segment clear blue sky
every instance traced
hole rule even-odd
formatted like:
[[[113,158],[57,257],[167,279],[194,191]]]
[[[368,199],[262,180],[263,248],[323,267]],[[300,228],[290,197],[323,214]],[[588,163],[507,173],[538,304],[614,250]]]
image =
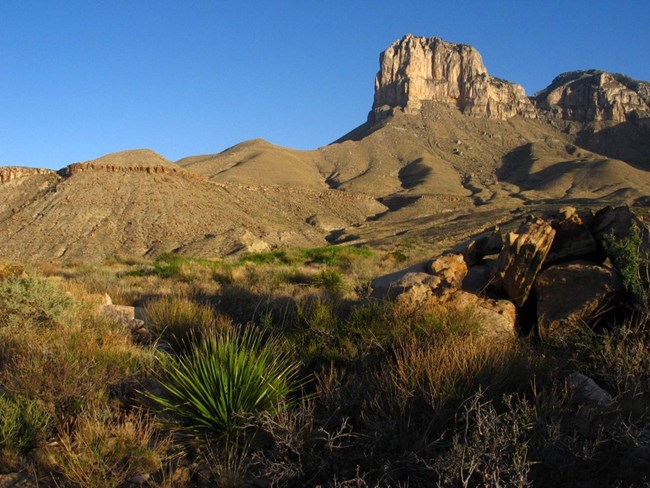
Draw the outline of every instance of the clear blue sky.
[[[363,122],[371,105],[379,52],[407,33],[471,44],[480,51],[490,74],[522,84],[529,95],[546,86],[556,75],[567,70],[597,68],[624,73],[639,79],[650,80],[650,2],[646,1],[410,1],[298,0],[294,1],[108,0],[1,0],[0,9],[0,165],[20,165],[56,168],[123,149],[150,148],[173,160],[192,155],[218,152],[245,139],[261,137],[280,145],[308,149],[327,144]]]

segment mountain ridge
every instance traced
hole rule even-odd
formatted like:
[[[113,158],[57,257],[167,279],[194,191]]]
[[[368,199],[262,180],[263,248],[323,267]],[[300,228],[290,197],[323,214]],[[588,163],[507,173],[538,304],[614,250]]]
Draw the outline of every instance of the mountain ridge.
[[[501,220],[523,205],[531,209],[557,202],[640,203],[650,191],[650,84],[621,75],[592,69],[559,74],[547,88],[528,98],[520,86],[489,76],[479,52],[470,46],[408,35],[395,42],[381,54],[374,103],[366,122],[331,144],[309,151],[281,147],[261,139],[248,140],[215,154],[189,156],[173,162],[148,149],[115,152],[89,161],[70,164],[58,171],[0,168],[0,194],[4,197],[0,209],[0,255],[25,259],[99,260],[121,252],[136,256],[152,256],[169,251],[208,256],[297,245],[311,246],[342,242],[394,242],[406,233],[435,236],[435,226],[455,225],[452,220],[460,217],[481,227],[486,219]]]

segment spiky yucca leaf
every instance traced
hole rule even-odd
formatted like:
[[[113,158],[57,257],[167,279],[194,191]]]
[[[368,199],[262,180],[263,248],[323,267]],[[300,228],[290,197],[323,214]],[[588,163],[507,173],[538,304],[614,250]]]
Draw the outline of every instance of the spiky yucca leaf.
[[[163,396],[148,395],[160,406],[184,420],[188,427],[198,430],[206,430],[217,435],[228,435],[236,428],[242,415],[274,410],[287,400],[288,395],[301,385],[298,380],[299,365],[281,346],[279,340],[272,338],[267,339],[252,327],[229,331],[219,333],[211,333],[202,338],[189,352],[178,357],[169,355],[160,358],[161,366],[158,379],[168,394]]]

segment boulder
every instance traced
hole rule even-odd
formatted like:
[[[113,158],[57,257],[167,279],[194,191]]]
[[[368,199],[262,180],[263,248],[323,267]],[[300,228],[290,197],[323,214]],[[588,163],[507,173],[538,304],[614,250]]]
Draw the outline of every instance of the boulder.
[[[469,267],[481,261],[486,256],[499,254],[503,245],[503,240],[498,228],[498,227],[471,238],[453,247],[449,252],[453,254],[461,254]]]
[[[425,302],[433,296],[433,289],[438,281],[437,277],[432,276],[426,273],[420,273],[415,272],[406,274],[400,279],[393,283],[389,291],[391,297],[400,303],[410,306],[417,306]]]
[[[598,385],[593,379],[580,373],[574,372],[567,379],[567,385],[574,398],[580,401],[590,403],[601,406],[606,406],[612,403],[612,396]]]
[[[490,285],[494,271],[494,266],[489,263],[485,263],[472,266],[469,267],[467,274],[463,280],[461,287],[463,291],[478,293],[482,292]]]
[[[405,269],[376,278],[371,284],[373,291],[371,297],[376,298],[385,298],[394,300],[400,297],[400,301],[410,304],[418,304],[433,296],[441,296],[459,289],[467,273],[468,269],[462,256],[457,254],[447,254],[428,261],[417,263]]]
[[[497,277],[501,286],[508,295],[517,306],[522,306],[527,299],[537,274],[541,267],[552,244],[556,232],[546,221],[536,218],[531,218],[520,226],[518,230],[507,234],[505,241],[498,260]]]
[[[426,273],[428,261],[423,261],[412,265],[407,268],[384,275],[376,278],[371,282],[372,291],[371,298],[383,298],[394,299],[400,292],[397,283],[408,274],[413,273]]]
[[[454,291],[460,288],[464,279],[468,272],[468,267],[462,255],[449,253],[438,257],[432,260],[427,266],[427,271],[432,275],[439,278],[434,287],[434,292],[439,296],[449,292]]]
[[[623,293],[623,286],[617,272],[613,269],[591,263],[578,261],[552,266],[540,273],[537,278],[535,284],[537,299],[537,312],[539,332],[542,339],[562,338],[586,326],[593,324],[599,317]]]
[[[584,259],[602,263],[605,259],[598,251],[598,247],[596,242],[588,227],[588,220],[582,216],[572,207],[568,207],[560,210],[557,215],[551,216],[551,225],[556,233],[552,244],[544,264],[546,266],[569,260]]]
[[[459,309],[470,309],[474,311],[476,317],[481,325],[480,331],[483,335],[497,339],[513,338],[517,332],[517,308],[511,301],[503,299],[499,300],[483,298],[473,293],[458,290],[448,296],[444,304]]]
[[[603,244],[606,236],[612,235],[617,239],[621,239],[629,237],[632,231],[632,226],[636,225],[639,230],[644,230],[645,240],[647,243],[647,228],[644,223],[636,216],[632,213],[627,205],[623,205],[615,208],[608,206],[598,211],[594,216],[590,229],[597,243],[605,248]]]

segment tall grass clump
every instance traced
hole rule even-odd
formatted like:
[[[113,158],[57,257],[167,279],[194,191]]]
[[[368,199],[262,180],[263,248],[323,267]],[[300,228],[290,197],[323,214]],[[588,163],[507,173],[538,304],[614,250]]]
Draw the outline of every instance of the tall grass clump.
[[[109,411],[99,410],[84,413],[78,420],[74,430],[61,436],[59,449],[52,450],[51,457],[52,468],[64,482],[66,486],[113,488],[126,485],[134,476],[152,473],[158,471],[167,457],[167,452],[170,446],[169,438],[163,435],[156,429],[154,419],[137,411],[122,415]]]
[[[188,349],[191,337],[198,337],[219,325],[213,310],[209,305],[198,303],[188,298],[173,296],[159,298],[146,304],[146,322],[154,336],[168,343],[176,350]]]
[[[149,394],[150,398],[161,407],[182,419],[188,428],[202,431],[206,430],[216,437],[230,436],[241,423],[242,416],[260,412],[277,410],[300,385],[298,378],[300,364],[285,351],[279,339],[267,338],[251,327],[238,330],[232,329],[222,333],[208,333],[188,353],[178,356],[169,355],[161,356],[158,379],[166,394],[160,395]]]
[[[22,451],[28,448],[33,447],[46,438],[51,427],[51,417],[37,402],[18,395],[11,397],[0,393],[0,450],[7,449],[15,451]]]

